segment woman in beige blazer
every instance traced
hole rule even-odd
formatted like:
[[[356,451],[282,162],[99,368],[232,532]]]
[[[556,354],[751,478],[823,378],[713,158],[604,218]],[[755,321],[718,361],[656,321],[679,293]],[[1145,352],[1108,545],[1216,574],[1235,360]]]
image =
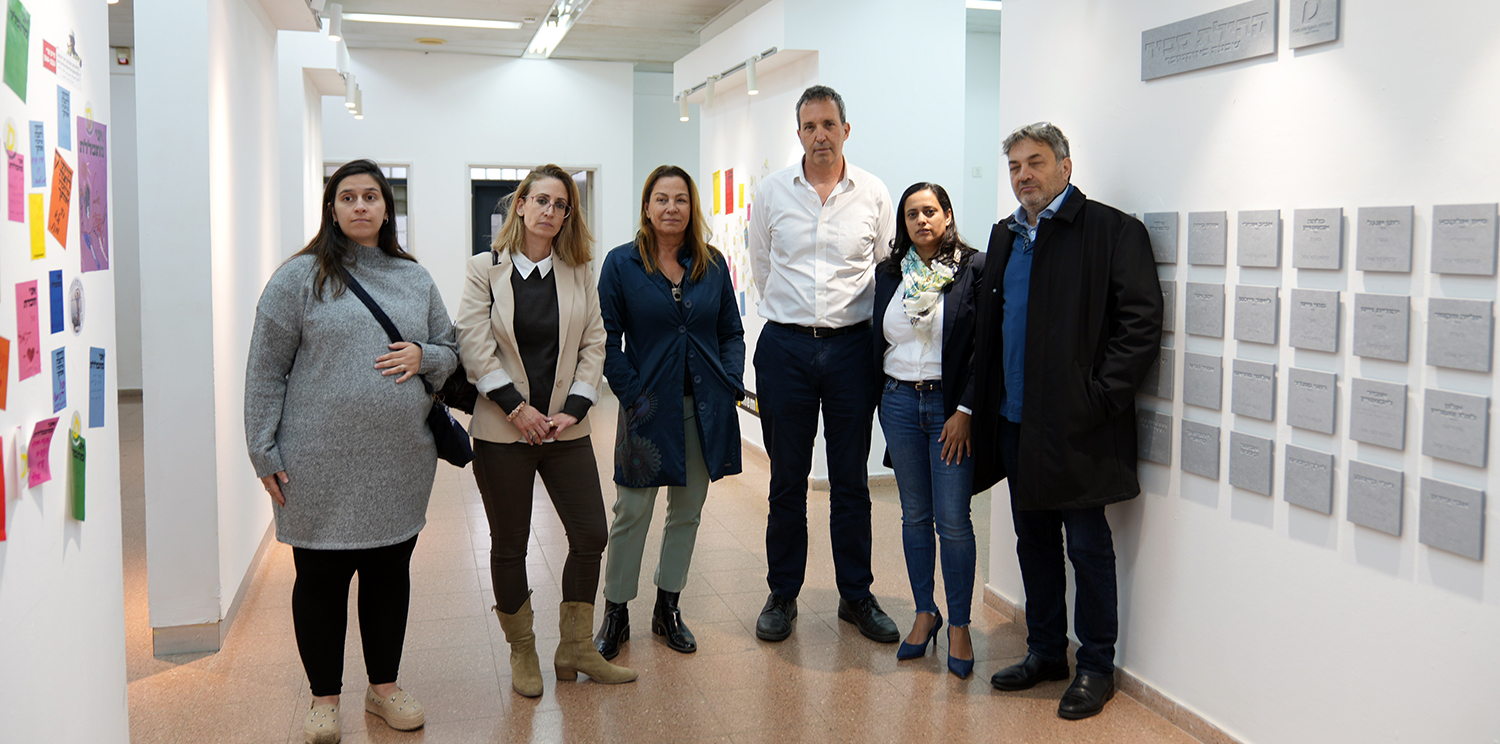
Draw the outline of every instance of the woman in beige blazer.
[[[539,473],[567,533],[570,549],[562,572],[561,637],[554,660],[558,680],[575,680],[580,670],[599,683],[620,683],[635,680],[635,671],[606,662],[592,644],[593,605],[608,528],[587,415],[599,397],[606,342],[596,285],[589,266],[592,238],[578,207],[578,190],[570,175],[554,164],[532,169],[512,197],[511,207],[490,251],[470,258],[457,322],[461,360],[482,395],[477,401],[471,426],[475,442],[474,471],[491,528],[491,567],[497,614],[510,646],[514,690],[525,697],[540,696],[542,688],[525,562],[530,531],[533,481]]]

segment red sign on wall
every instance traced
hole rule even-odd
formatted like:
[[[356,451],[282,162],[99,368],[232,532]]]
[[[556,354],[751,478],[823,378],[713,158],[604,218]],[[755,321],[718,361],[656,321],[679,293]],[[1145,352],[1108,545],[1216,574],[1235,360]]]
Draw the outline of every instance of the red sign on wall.
[[[52,43],[43,40],[43,60],[44,68],[50,72],[56,74],[56,48]]]

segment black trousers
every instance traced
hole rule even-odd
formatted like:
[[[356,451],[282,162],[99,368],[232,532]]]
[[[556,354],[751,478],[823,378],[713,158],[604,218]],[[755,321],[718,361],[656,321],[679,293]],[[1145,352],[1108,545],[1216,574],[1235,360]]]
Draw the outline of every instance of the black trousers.
[[[356,550],[319,550],[293,547],[296,574],[292,597],[294,629],[299,651],[314,696],[337,696],[341,690],[347,623],[348,592],[353,575],[359,574],[358,613],[364,657],[370,685],[393,683],[397,680],[408,615],[410,592],[410,559],[418,537],[414,536],[408,540],[391,546]]]
[[[522,443],[500,444],[475,439],[474,471],[491,530],[491,567],[494,592],[499,610],[510,615],[520,609],[530,593],[525,563],[530,535],[534,480],[539,473],[564,527],[570,544],[561,579],[563,600],[594,603],[600,575],[601,559],[609,533],[596,462],[590,437],[535,445]]]

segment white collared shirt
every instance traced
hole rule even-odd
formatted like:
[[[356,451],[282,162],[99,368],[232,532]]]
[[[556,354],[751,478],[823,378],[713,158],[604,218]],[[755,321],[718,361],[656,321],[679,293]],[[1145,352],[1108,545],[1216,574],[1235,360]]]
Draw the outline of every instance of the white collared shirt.
[[[880,330],[889,344],[884,353],[882,366],[885,374],[894,379],[907,382],[942,380],[942,331],[944,320],[944,303],[940,300],[930,310],[932,328],[937,332],[929,347],[924,351],[923,344],[904,307],[902,287],[897,289],[883,313]]]
[[[888,254],[895,230],[895,218],[888,190],[877,177],[846,162],[844,176],[824,203],[807,179],[800,162],[771,174],[759,185],[751,210],[749,230],[749,258],[756,287],[762,295],[758,313],[768,321],[836,329],[872,319],[875,265]]]
[[[553,257],[551,253],[540,261],[534,262],[527,257],[524,253],[518,250],[513,253],[513,260],[514,268],[519,274],[522,279],[530,279],[533,271],[539,271],[542,278],[550,274],[553,264]]]

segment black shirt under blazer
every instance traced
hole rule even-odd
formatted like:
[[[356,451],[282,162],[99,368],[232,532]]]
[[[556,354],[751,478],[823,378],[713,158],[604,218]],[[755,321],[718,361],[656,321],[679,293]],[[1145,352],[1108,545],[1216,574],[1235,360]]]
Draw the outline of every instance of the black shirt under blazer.
[[[1012,215],[993,227],[988,250],[991,264],[978,291],[972,434],[976,459],[974,486],[977,493],[1009,477],[1013,507],[1024,510],[1092,508],[1138,496],[1135,393],[1159,355],[1163,301],[1148,234],[1140,221],[1075,190],[1052,218],[1040,221],[1030,278],[1018,473],[1006,473],[997,447],[1004,384],[1002,323],[1004,278],[1015,235]]]
[[[951,417],[960,404],[972,410],[973,401],[969,383],[975,328],[975,291],[984,272],[986,257],[984,253],[974,252],[957,267],[954,279],[944,290],[942,344],[942,383],[945,418]],[[884,318],[890,304],[902,285],[902,274],[889,274],[882,266],[876,273],[874,324],[876,342],[874,346],[876,368],[883,371],[884,354],[890,345],[883,332]]]

